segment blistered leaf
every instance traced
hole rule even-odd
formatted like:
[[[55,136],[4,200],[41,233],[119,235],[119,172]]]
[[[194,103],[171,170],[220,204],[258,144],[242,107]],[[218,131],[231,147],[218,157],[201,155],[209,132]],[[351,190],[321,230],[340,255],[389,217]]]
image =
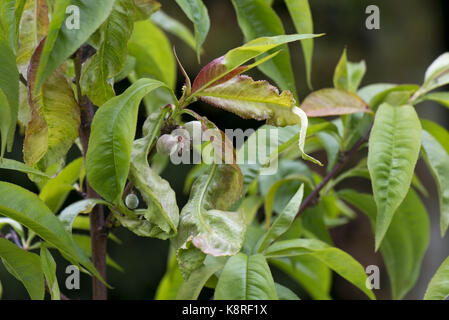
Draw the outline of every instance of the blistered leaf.
[[[313,21],[311,12],[308,0],[286,0],[285,2],[287,6],[289,12],[292,19],[297,33],[300,34],[313,34]],[[312,89],[311,73],[312,71],[312,61],[314,45],[314,39],[308,39],[301,42],[305,62],[306,70],[306,77],[309,89]]]
[[[392,220],[391,224],[380,247],[380,250],[384,260],[390,280],[393,299],[402,299],[414,286],[418,278],[421,267],[422,260],[429,244],[430,230],[429,220],[426,209],[415,192],[410,191],[398,209]],[[372,196],[368,194],[359,193],[352,190],[343,190],[338,192],[340,197],[363,212],[370,218],[373,229],[375,228],[377,212],[376,205]]]
[[[174,236],[177,232],[177,228],[179,220],[179,211],[176,200],[176,195],[168,182],[152,170],[148,162],[148,154],[160,133],[161,128],[164,122],[164,118],[165,112],[158,114],[151,114],[145,123],[143,129],[143,138],[134,141],[132,152],[129,179],[140,192],[147,205],[147,209],[141,209],[135,210],[135,214],[142,215],[150,224],[149,236],[165,239]]]
[[[114,5],[110,15],[100,28],[102,40],[96,54],[83,64],[83,69],[80,81],[83,93],[87,95],[95,105],[100,106],[115,95],[113,87],[114,79],[120,72],[124,68],[127,55],[127,42],[131,36],[134,23],[132,13],[134,10],[133,0],[117,0]]]
[[[270,269],[263,255],[260,254],[248,256],[242,253],[237,254],[228,260],[221,273],[217,284],[214,296],[216,300],[277,300],[277,295]]]
[[[179,21],[169,16],[163,11],[159,10],[151,16],[151,20],[161,28],[166,31],[176,36],[182,40],[193,49],[196,50],[196,45],[194,36],[188,28],[183,24]]]
[[[110,202],[119,202],[126,182],[130,166],[132,146],[136,128],[139,103],[144,96],[155,89],[165,86],[162,82],[149,79],[140,79],[132,85],[122,94],[113,98],[106,103],[98,110],[93,119],[88,151],[86,157],[86,171],[89,182],[94,189],[105,199]]]
[[[29,66],[28,73],[28,88],[30,95],[30,103],[32,114],[32,118],[27,127],[25,135],[23,150],[25,163],[30,165],[34,165],[39,163],[39,167],[45,169],[54,164],[63,160],[70,147],[78,136],[78,129],[80,122],[80,113],[78,105],[75,100],[73,91],[71,86],[60,69],[53,72],[45,82],[40,90],[35,95],[36,81],[36,74],[45,41],[42,41],[34,53]]]
[[[51,295],[51,300],[60,300],[60,292],[56,275],[56,264],[51,254],[44,244],[42,244],[40,253],[42,270],[45,276],[46,281]]]
[[[366,71],[366,65],[363,60],[357,63],[348,62],[347,58],[346,49],[345,49],[334,72],[334,79],[333,77],[334,87],[337,89],[353,92],[356,92]]]
[[[0,238],[0,257],[5,265],[6,269],[16,278],[23,283],[32,300],[42,300],[44,297],[44,279],[39,257],[35,254],[22,249],[5,239]]]
[[[197,55],[199,60],[200,55],[202,46],[206,38],[209,31],[210,25],[210,21],[207,9],[202,0],[176,0],[176,2],[181,8],[189,19],[194,25],[195,38]]]
[[[233,0],[232,2],[236,11],[238,23],[247,41],[266,36],[277,36],[285,34],[281,21],[273,9],[262,0]],[[263,64],[259,65],[259,69],[269,77],[273,79],[282,90],[290,90],[296,97],[296,90],[293,72],[290,61],[290,56],[288,48],[285,44],[281,52],[273,58]]]
[[[38,69],[36,70],[34,92],[37,93],[48,77],[68,58],[83,44],[89,39],[89,38],[108,17],[116,0],[91,1],[89,0],[56,0],[48,33],[43,50],[37,65]]]
[[[435,180],[438,190],[439,202],[441,215],[440,220],[440,230],[442,237],[443,237],[449,225],[449,154],[439,142],[437,138],[433,136],[427,131],[423,130],[422,133],[422,146],[425,160]]]
[[[434,276],[432,278],[427,288],[424,298],[424,300],[445,300],[449,295],[449,258],[446,258],[438,269]]]
[[[273,242],[288,230],[298,212],[299,208],[301,204],[304,192],[304,185],[302,184],[295,195],[291,199],[284,209],[278,217],[272,224],[269,229],[260,241],[258,252],[262,252]]]
[[[377,112],[369,141],[368,163],[368,167],[372,181],[373,192],[378,211],[375,236],[375,247],[378,249],[384,236],[397,209],[407,194],[410,187],[415,167],[421,146],[421,124],[414,108],[410,105],[398,106],[392,106],[385,103],[380,106]]]
[[[243,243],[246,225],[240,212],[225,211],[240,198],[243,188],[243,178],[237,165],[212,164],[209,171],[197,178],[192,187],[189,200],[181,212],[177,238],[175,239],[178,261],[184,274],[188,274],[194,267],[199,265],[205,254],[216,256],[228,256],[236,254],[240,249]]]
[[[366,281],[367,277],[364,268],[353,258],[345,252],[337,248],[329,246],[329,245],[321,241],[313,239],[297,239],[295,240],[288,240],[276,242],[269,247],[264,254],[267,258],[288,257],[304,255],[308,254],[318,259],[341,276],[356,286],[368,296],[372,299],[376,299],[372,291],[366,287]]]
[[[15,220],[28,228],[34,232],[40,237],[57,248],[73,263],[82,265],[98,278],[101,279],[101,277],[89,259],[79,247],[74,242],[71,236],[65,229],[63,225],[55,215],[45,205],[36,195],[18,186],[4,182],[0,182],[0,194],[4,195],[0,199],[0,213],[5,216]]]
[[[370,112],[370,109],[366,103],[359,97],[356,94],[337,89],[322,89],[309,94],[301,105],[301,109],[310,117],[318,117],[339,115],[356,113],[361,112]]]

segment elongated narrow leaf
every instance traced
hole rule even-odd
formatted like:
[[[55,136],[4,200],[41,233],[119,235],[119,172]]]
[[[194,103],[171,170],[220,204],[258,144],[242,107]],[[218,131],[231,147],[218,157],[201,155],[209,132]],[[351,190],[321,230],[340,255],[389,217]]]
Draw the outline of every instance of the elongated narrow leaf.
[[[363,60],[358,63],[352,63],[347,60],[347,54],[345,49],[334,72],[334,80],[333,78],[334,88],[352,92],[356,92],[365,73],[366,69],[366,65]]]
[[[148,156],[150,149],[154,144],[160,135],[160,131],[164,121],[165,112],[161,112],[156,118],[156,114],[150,115],[146,121],[143,128],[143,138],[134,141],[132,150],[130,172],[129,178],[140,192],[147,205],[147,209],[139,209],[135,211],[136,214],[144,217],[147,222],[142,224],[145,228],[145,235],[165,239],[174,236],[177,232],[177,228],[179,220],[179,210],[176,200],[176,195],[168,182],[157,174],[150,166],[148,162]],[[142,234],[143,230],[133,230]]]
[[[285,0],[287,7],[294,24],[297,34],[313,34],[313,21],[311,11],[308,0]],[[314,39],[308,39],[301,42],[305,62],[306,70],[306,77],[309,89],[312,89],[312,82],[311,78],[312,68],[312,61],[314,46]]]
[[[308,96],[306,98],[301,105],[301,109],[310,117],[318,117],[339,115],[356,113],[361,112],[370,112],[370,109],[366,103],[359,97],[356,94],[337,89],[322,89],[312,93]]]
[[[41,171],[25,164],[19,161],[18,161],[11,159],[7,159],[3,158],[5,159],[0,160],[0,169],[2,169],[18,171],[29,174],[32,174],[48,178],[50,178],[48,175]]]
[[[134,5],[133,0],[116,0],[111,13],[108,18],[100,28],[102,41],[95,55],[88,60],[83,66],[83,72],[80,80],[83,93],[87,95],[92,101],[96,105],[100,106],[115,95],[113,88],[113,83],[114,77],[118,75],[125,65],[127,54],[127,42],[131,36],[134,22],[133,17]]]
[[[171,33],[176,36],[182,40],[193,49],[196,50],[196,45],[194,36],[188,28],[183,24],[177,20],[169,16],[163,11],[159,10],[151,16],[151,20],[157,25],[165,31]]]
[[[236,254],[240,249],[243,243],[246,224],[240,212],[225,211],[240,198],[243,187],[243,178],[237,165],[221,165],[213,164],[207,173],[197,178],[192,187],[189,200],[182,210],[178,231],[178,235],[175,241],[178,260],[182,272],[186,275],[201,264],[204,254],[215,256],[227,256]],[[195,254],[195,259],[188,258]]]
[[[368,163],[368,167],[372,181],[373,192],[378,211],[376,223],[375,240],[376,251],[379,248],[383,238],[397,209],[407,194],[410,187],[415,167],[421,146],[421,124],[414,108],[409,105],[400,106],[395,107],[385,103],[381,105],[377,111],[369,142]]]
[[[332,272],[326,265],[316,258],[310,255],[304,255],[288,258],[283,258],[269,259],[269,263],[275,266],[288,275],[295,281],[302,286],[313,299],[322,300],[330,300],[331,298],[329,294],[331,288]]]
[[[86,214],[91,212],[94,207],[98,204],[108,205],[108,203],[100,199],[86,199],[73,203],[64,209],[58,216],[59,219],[64,226],[67,231],[71,233],[73,224],[78,215],[82,213]]]
[[[434,276],[432,278],[427,288],[424,298],[424,300],[445,300],[449,295],[449,258],[446,258],[438,269]]]
[[[429,244],[430,232],[429,220],[426,209],[415,192],[411,190],[406,197],[393,218],[390,226],[380,247],[381,252],[387,269],[390,281],[393,299],[402,299],[415,285],[419,275],[423,258]],[[377,212],[376,205],[372,196],[368,194],[364,194],[351,190],[343,190],[338,193],[340,197],[363,212],[370,218],[373,229],[375,228]]]
[[[23,250],[7,240],[0,238],[0,257],[3,261],[7,270],[16,278],[23,283],[32,300],[40,300],[44,298],[44,279],[39,256],[33,253]]]
[[[63,225],[59,220],[45,205],[36,195],[18,186],[4,182],[0,182],[0,193],[3,195],[0,199],[0,213],[5,216],[15,220],[30,229],[43,239],[52,244],[58,249],[75,264],[81,264],[93,274],[101,280],[101,277],[89,259],[79,247],[74,242],[71,236],[65,229]]]
[[[263,252],[267,247],[284,233],[286,232],[292,223],[294,218],[298,212],[303,197],[304,191],[304,185],[302,184],[295,195],[291,199],[287,205],[276,220],[275,220],[270,228],[266,233],[261,240],[258,252]]]
[[[194,24],[195,38],[197,55],[199,61],[202,46],[206,38],[209,31],[210,25],[210,21],[208,11],[202,0],[176,0],[176,2],[181,8],[189,19]]]
[[[166,266],[166,271],[157,288],[154,300],[175,300],[178,292],[179,288],[183,282],[183,278],[176,259],[176,255],[174,253],[172,249],[169,256],[167,267]]]
[[[268,265],[263,255],[260,254],[248,256],[242,253],[239,253],[229,259],[220,275],[215,292],[215,299],[220,300],[277,300],[277,295],[273,279]]]
[[[366,281],[367,277],[363,267],[353,258],[345,252],[337,248],[329,246],[329,245],[319,240],[311,239],[297,239],[295,240],[288,240],[276,242],[269,247],[264,254],[267,258],[288,257],[309,254],[321,261],[344,278],[356,286],[368,296],[372,299],[376,299],[372,291],[366,287]]]
[[[212,85],[216,85],[226,81],[240,74],[249,70],[259,64],[273,57],[275,54],[267,56],[250,65],[241,66],[245,63],[254,58],[260,57],[263,54],[270,50],[290,42],[313,38],[320,35],[306,34],[301,35],[295,34],[290,35],[284,35],[269,37],[261,37],[250,41],[242,46],[233,49],[226,53],[225,55],[215,59],[200,70],[192,85],[192,95]]]
[[[56,264],[51,254],[45,245],[41,245],[41,249],[40,253],[42,270],[45,276],[46,281],[51,295],[51,300],[60,300],[60,292],[56,275]]]
[[[16,125],[18,113],[19,87],[19,75],[16,64],[14,53],[5,34],[1,31],[0,36],[0,101],[1,105],[0,112],[0,116],[2,119],[0,122],[1,146],[0,155],[3,156],[6,145],[9,151],[11,151]]]
[[[169,41],[163,32],[154,24],[149,20],[135,22],[133,33],[128,44],[129,54],[135,58],[135,73],[138,78],[151,78],[165,83],[170,89],[174,89],[176,81],[176,65],[172,47]],[[147,109],[148,114],[158,110],[158,108],[170,103],[175,103],[170,93],[164,88],[159,88],[147,95],[144,99]],[[133,82],[137,79],[130,78]],[[151,38],[147,36],[151,34]]]
[[[119,201],[127,178],[130,165],[133,140],[135,135],[139,102],[145,95],[157,88],[165,86],[162,82],[149,79],[141,79],[132,85],[122,94],[111,99],[98,110],[93,119],[88,151],[86,157],[86,171],[88,179],[92,187],[105,199],[110,202]]]
[[[221,261],[217,261],[212,263],[204,264],[197,270],[189,276],[189,278],[182,283],[177,294],[176,299],[179,300],[196,300],[200,294],[202,289],[208,280],[218,271],[223,268],[225,262]]]
[[[238,23],[245,37],[246,42],[260,37],[277,36],[285,34],[281,21],[273,9],[262,0],[232,0],[235,9],[237,14]],[[283,90],[290,90],[296,97],[296,90],[295,83],[290,61],[290,56],[287,45],[284,45],[281,52],[273,58],[263,64],[259,65],[259,69],[275,81],[278,86]]]
[[[55,213],[58,212],[61,207],[66,199],[70,191],[74,189],[73,184],[80,178],[83,167],[83,158],[78,158],[65,167],[56,177],[48,181],[42,189],[38,197],[43,200],[46,205]]]
[[[46,79],[68,58],[83,44],[89,39],[89,38],[108,17],[116,0],[91,1],[89,0],[58,0],[55,4],[46,42],[39,60],[34,89],[34,93],[38,92]]]
[[[422,132],[422,144],[424,153],[424,157],[429,168],[430,169],[438,187],[438,192],[441,216],[440,221],[440,229],[442,237],[443,237],[449,225],[449,154],[439,142],[439,141],[428,132],[424,130]]]
[[[39,66],[39,60],[41,56],[45,41],[42,41],[34,53],[29,66],[28,73],[28,89],[30,93],[30,104],[32,112],[32,117],[27,127],[25,137],[23,150],[25,163],[32,165],[39,164],[40,168],[45,169],[54,164],[63,160],[70,147],[78,136],[78,129],[80,121],[80,113],[78,105],[75,100],[73,91],[71,86],[60,69],[53,72],[36,95],[34,94],[36,86],[36,73]]]

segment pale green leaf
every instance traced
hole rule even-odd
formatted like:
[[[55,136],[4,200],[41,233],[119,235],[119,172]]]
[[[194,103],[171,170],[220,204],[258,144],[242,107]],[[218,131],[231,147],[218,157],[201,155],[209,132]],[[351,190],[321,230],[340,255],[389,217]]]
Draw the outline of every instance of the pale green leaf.
[[[275,283],[276,293],[277,291],[278,300],[300,300],[298,296],[291,290],[288,288],[277,283]]]
[[[366,65],[363,60],[357,63],[348,62],[347,58],[346,47],[336,67],[333,80],[335,88],[351,92],[356,92],[366,71]]]
[[[81,200],[70,205],[63,210],[61,212],[58,216],[59,219],[62,223],[67,231],[71,233],[74,222],[78,215],[82,213],[86,214],[91,212],[95,206],[99,204],[108,205],[108,203],[102,200],[98,199],[84,199],[86,200]],[[87,225],[87,229],[89,229],[88,227]]]
[[[449,295],[449,258],[446,258],[438,269],[434,276],[432,278],[427,288],[424,298],[424,300],[445,300]]]
[[[196,45],[194,36],[188,28],[183,24],[177,20],[169,16],[163,11],[159,10],[151,16],[151,20],[161,28],[166,31],[176,36],[182,40],[193,49],[196,50]]]
[[[40,253],[42,270],[45,276],[46,281],[49,289],[52,300],[60,300],[60,292],[56,275],[56,264],[51,254],[44,244],[42,243]]]
[[[434,89],[449,83],[449,52],[446,52],[438,57],[427,69],[425,75],[424,83],[421,88],[419,92],[428,92]]]

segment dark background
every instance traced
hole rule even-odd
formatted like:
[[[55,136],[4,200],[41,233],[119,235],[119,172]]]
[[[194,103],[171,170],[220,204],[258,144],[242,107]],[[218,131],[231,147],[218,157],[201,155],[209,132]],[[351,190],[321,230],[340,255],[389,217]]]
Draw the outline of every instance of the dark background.
[[[361,86],[378,82],[399,83],[422,83],[426,67],[442,53],[449,50],[449,21],[448,16],[449,4],[448,0],[384,0],[380,1],[350,0],[310,0],[316,33],[327,33],[324,37],[315,40],[313,83],[315,89],[331,87],[333,71],[345,46],[348,51],[348,58],[352,61],[366,60],[367,72]],[[108,282],[115,288],[108,293],[112,299],[153,299],[159,281],[164,274],[169,242],[138,237],[124,229],[113,231],[123,242],[121,246],[110,241],[108,252],[126,271],[122,273],[108,268]],[[237,24],[235,13],[230,0],[204,0],[211,19],[211,29],[204,47],[205,51],[199,65],[193,51],[177,38],[169,36],[188,74],[193,78],[204,64],[243,43],[243,36]],[[381,269],[381,289],[374,291],[379,299],[390,298],[387,275],[380,254],[374,254],[373,238],[368,220],[361,213],[356,219],[344,226],[333,229],[331,233],[336,245],[350,253],[364,266],[372,264],[379,265]],[[425,166],[420,162],[418,166],[418,174],[428,188],[431,197],[424,199],[432,222],[431,241],[422,265],[422,270],[418,283],[406,299],[421,299],[428,282],[440,264],[449,254],[449,236],[441,239],[439,231],[439,210],[436,188]],[[260,123],[242,120],[220,110],[198,103],[192,108],[205,115],[222,128],[237,128],[258,127]],[[292,43],[290,50],[299,96],[302,100],[309,92],[306,85],[302,52],[299,43]],[[182,192],[185,177],[189,168],[185,166],[180,167],[168,166],[163,174],[178,194],[178,203],[181,208],[187,198]],[[0,266],[0,277],[4,288],[3,299],[28,299],[25,288]],[[70,292],[64,289],[64,272],[67,262],[57,256],[60,286],[65,294],[74,299],[86,299],[90,297],[90,278],[82,275],[81,290]],[[422,103],[417,108],[421,116],[435,121],[448,128],[449,110],[434,103]],[[334,276],[332,296],[337,299],[365,299],[360,291],[338,276]],[[381,30],[366,30],[365,25],[365,7],[374,3],[380,7]],[[33,191],[38,191],[24,174],[0,169],[0,180],[17,183]],[[275,0],[273,7],[281,18],[287,33],[296,33],[282,0]],[[173,1],[162,0],[163,11],[191,26],[189,22]],[[13,152],[5,157],[22,160],[21,150],[23,137],[17,135]],[[275,270],[274,275],[276,281],[289,285],[293,282]],[[265,79],[263,75],[256,70],[250,72],[255,79]],[[69,155],[70,160],[80,155],[74,148]],[[182,75],[178,74],[178,94],[183,83]],[[369,188],[364,181],[354,181],[363,189]],[[79,199],[73,194],[67,199],[67,204]],[[127,85],[122,82],[117,88],[118,93]],[[298,293],[303,292],[299,286],[290,287]]]

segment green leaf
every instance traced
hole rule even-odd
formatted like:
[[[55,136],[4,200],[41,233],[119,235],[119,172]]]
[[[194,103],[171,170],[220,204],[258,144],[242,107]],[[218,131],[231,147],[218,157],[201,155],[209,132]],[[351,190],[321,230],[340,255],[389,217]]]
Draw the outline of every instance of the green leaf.
[[[89,182],[94,189],[105,199],[110,202],[119,202],[124,188],[130,167],[132,146],[136,128],[139,103],[145,95],[157,88],[165,86],[162,82],[149,79],[140,79],[132,85],[122,94],[111,99],[100,108],[95,115],[92,124],[92,128],[86,160],[86,171]]]
[[[420,102],[428,100],[430,101],[434,101],[440,103],[440,104],[449,108],[449,92],[433,92],[435,93],[430,93],[424,96],[416,102]]]
[[[68,165],[54,178],[48,181],[42,189],[39,196],[50,209],[54,213],[58,212],[61,207],[64,203],[68,195],[71,190],[75,189],[73,185],[79,179],[83,169],[83,159],[82,157],[73,161]]]
[[[198,59],[200,59],[201,48],[206,38],[209,31],[210,25],[210,21],[208,11],[202,0],[176,0],[176,2],[181,8],[189,19],[194,25],[195,40]]]
[[[176,81],[176,64],[172,48],[165,34],[155,25],[149,20],[135,22],[133,33],[128,43],[128,53],[136,59],[135,68],[135,73],[138,78],[151,78],[165,83],[170,89],[174,89]],[[159,88],[144,98],[147,109],[147,114],[157,111],[159,107],[164,106],[169,103],[175,104],[175,101],[165,88]],[[137,79],[130,78],[133,83]],[[151,37],[147,36],[151,33]]]
[[[368,166],[372,182],[373,192],[378,211],[375,235],[375,246],[377,251],[397,209],[407,194],[410,187],[415,167],[421,146],[421,124],[414,108],[410,105],[398,106],[394,106],[384,103],[378,109],[369,141]]]
[[[183,278],[176,259],[176,255],[171,251],[166,271],[157,288],[155,296],[155,300],[175,300],[178,292],[179,288],[183,282]]]
[[[445,149],[448,154],[449,152],[449,132],[443,127],[432,121],[424,119],[421,119],[421,123],[424,130],[431,134],[441,145]]]
[[[202,289],[208,280],[218,271],[224,267],[224,261],[218,260],[210,263],[204,264],[197,270],[194,272],[182,283],[176,296],[176,300],[194,300],[198,299]]]
[[[18,171],[29,174],[32,174],[48,178],[50,178],[48,175],[43,172],[39,170],[29,166],[21,162],[11,159],[7,159],[3,158],[0,162],[0,169],[2,169]]]
[[[176,195],[168,182],[157,174],[150,166],[148,162],[148,156],[151,146],[153,146],[160,134],[161,128],[164,122],[165,112],[158,114],[151,114],[147,119],[143,127],[143,138],[134,141],[133,146],[129,176],[130,180],[138,190],[147,204],[147,208],[135,210],[135,214],[144,217],[149,223],[144,225],[147,236],[156,237],[162,239],[166,239],[173,236],[177,233],[177,228],[179,220],[179,210],[176,200]],[[137,229],[132,231],[138,231]]]
[[[449,83],[449,52],[446,52],[438,57],[426,70],[424,83],[420,89],[420,92],[428,92],[441,86],[445,85]]]
[[[60,292],[57,280],[56,273],[56,264],[51,254],[44,244],[42,244],[40,253],[41,261],[41,265],[51,296],[51,300],[60,300]]]
[[[4,182],[0,182],[0,192],[3,196],[0,199],[0,213],[5,216],[15,220],[33,231],[40,237],[60,250],[65,256],[69,258],[71,262],[76,264],[80,263],[94,275],[101,280],[101,277],[89,259],[73,240],[71,236],[65,229],[63,225],[59,220],[45,205],[36,195],[18,186]]]
[[[380,250],[384,260],[390,280],[393,299],[402,299],[415,285],[419,275],[423,258],[428,246],[430,237],[430,229],[429,220],[426,209],[414,191],[410,190],[403,202],[399,207],[393,218],[390,226],[380,247]],[[377,212],[376,205],[372,196],[368,194],[359,193],[352,190],[342,190],[338,192],[340,197],[363,212],[370,218],[373,229],[375,228]]]
[[[45,169],[54,164],[61,162],[77,137],[80,121],[80,112],[71,86],[65,77],[61,69],[54,71],[48,78],[39,91],[35,91],[36,85],[36,74],[45,41],[42,41],[36,49],[31,59],[28,71],[28,88],[30,95],[30,103],[32,114],[31,120],[28,124],[26,131],[23,150],[25,163],[32,165],[38,165],[41,169]]]
[[[33,253],[23,250],[7,240],[0,238],[0,257],[3,261],[7,270],[16,278],[23,283],[32,300],[43,300],[45,291],[44,284],[44,279],[39,256]]]
[[[237,16],[238,23],[245,37],[245,41],[249,41],[264,36],[277,36],[285,34],[285,32],[280,19],[276,14],[274,10],[262,0],[232,0]],[[296,90],[293,72],[291,67],[290,58],[288,47],[284,45],[281,52],[272,59],[259,66],[259,69],[269,77],[273,79],[282,90],[290,90],[296,96]]]
[[[7,146],[9,152],[11,150],[14,138],[15,131],[18,113],[19,93],[19,75],[16,64],[16,61],[13,50],[10,46],[3,31],[0,35],[0,70],[3,70],[0,74],[0,102],[2,107],[0,109],[0,127],[1,141],[2,139],[0,154],[2,158],[6,147]]]
[[[3,0],[0,5],[0,29],[2,32],[4,37],[9,44],[9,46],[13,51],[15,53],[17,45],[16,32],[17,24],[16,26],[15,7],[15,0]]]
[[[308,95],[301,105],[301,109],[310,117],[319,117],[339,115],[349,114],[361,112],[371,112],[369,106],[359,97],[356,94],[338,89],[330,89],[322,89],[315,91]]]
[[[449,154],[439,142],[437,138],[433,136],[427,131],[423,130],[422,133],[422,143],[424,158],[436,182],[438,190],[439,202],[441,215],[440,222],[440,228],[441,236],[443,237],[449,225]]]
[[[87,95],[95,105],[100,106],[115,95],[113,87],[113,80],[120,72],[124,68],[127,55],[127,42],[131,36],[134,22],[133,18],[134,4],[133,0],[116,0],[110,15],[100,28],[101,36],[102,40],[96,54],[83,64],[83,69],[80,81],[83,93]]]
[[[311,12],[308,0],[285,0],[287,7],[294,24],[297,34],[309,34],[313,33],[313,21]],[[306,70],[306,76],[307,82],[309,89],[312,89],[311,73],[312,71],[312,62],[314,46],[314,42],[313,39],[308,39],[301,42],[305,62]]]
[[[351,92],[356,92],[366,71],[366,65],[363,60],[357,63],[348,62],[347,58],[346,47],[343,53],[335,70],[333,80],[335,88]]]
[[[34,93],[38,92],[41,87],[49,76],[68,58],[83,44],[88,40],[90,36],[94,33],[107,18],[111,12],[115,0],[94,1],[86,0],[58,0],[55,4],[50,24],[47,38],[39,60],[34,89]],[[69,16],[66,15],[66,10],[69,5],[77,6],[79,10],[79,29],[76,29],[76,24],[69,20],[77,18],[73,14]]]
[[[449,256],[440,266],[435,274],[432,278],[427,288],[424,298],[424,300],[445,300],[449,295]]]
[[[391,105],[399,105],[406,104],[408,99],[419,89],[419,85],[409,85],[411,84],[397,85],[381,84],[371,89],[367,87],[360,90],[362,94],[366,95],[368,89],[372,90],[374,91],[367,95],[372,96],[370,100],[366,100],[373,111],[376,111],[382,103],[387,103]],[[397,100],[405,100],[405,102],[398,103]]]
[[[177,20],[169,16],[163,11],[159,10],[151,16],[151,20],[157,25],[164,30],[176,36],[183,41],[194,50],[196,49],[196,45],[194,36],[188,28],[183,24]]]
[[[291,290],[288,288],[277,283],[275,283],[275,287],[277,294],[279,300],[300,300],[298,296]]]
[[[297,239],[295,240],[288,240],[276,242],[269,247],[264,254],[267,258],[290,257],[308,254],[318,259],[341,276],[353,284],[366,294],[366,295],[372,299],[376,299],[372,291],[366,287],[366,281],[367,277],[364,268],[353,258],[345,252],[337,248],[329,246],[329,245],[319,240],[313,239]]]
[[[178,235],[175,239],[178,261],[182,272],[186,275],[196,267],[198,267],[205,254],[216,256],[227,256],[236,254],[242,247],[246,225],[241,213],[225,211],[240,198],[243,188],[243,178],[237,165],[221,165],[213,164],[207,173],[197,178],[192,187],[189,200],[182,210],[178,231]],[[195,255],[194,260],[190,259],[191,255]],[[189,265],[193,262],[193,267]]]
[[[215,300],[276,300],[278,299],[273,279],[268,265],[263,255],[259,254],[248,256],[242,253],[238,253],[237,255],[233,256],[228,260],[221,273],[215,291]]]
[[[153,13],[157,12],[161,6],[161,5],[158,1],[154,0],[133,0],[135,7],[136,15],[135,13],[135,18],[138,20],[144,20],[153,15]]]
[[[86,200],[81,200],[77,202],[73,203],[64,209],[58,216],[59,219],[69,233],[71,233],[73,224],[78,215],[82,213],[90,213],[97,204],[109,205],[109,203],[99,199],[84,199]]]
[[[276,219],[260,241],[258,252],[262,252],[272,243],[288,230],[292,223],[295,217],[299,210],[300,205],[302,201],[304,193],[304,185],[303,183],[296,193],[291,199],[277,219]]]
[[[313,299],[322,300],[330,300],[329,292],[331,288],[332,273],[326,265],[316,258],[310,255],[304,255],[288,258],[283,258],[269,259],[269,263],[275,266],[288,275],[305,289]]]

